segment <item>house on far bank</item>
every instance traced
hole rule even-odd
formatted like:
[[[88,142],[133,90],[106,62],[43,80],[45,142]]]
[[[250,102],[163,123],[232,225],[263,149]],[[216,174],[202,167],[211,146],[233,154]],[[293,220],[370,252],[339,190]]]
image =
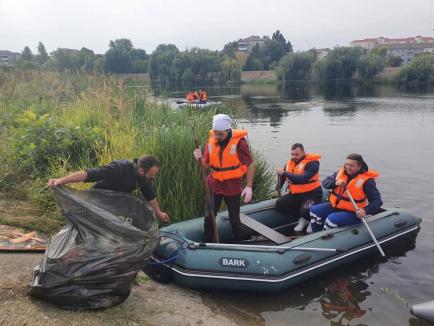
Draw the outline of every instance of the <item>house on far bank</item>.
[[[434,37],[424,37],[419,35],[414,37],[400,38],[393,39],[384,37],[364,39],[362,40],[355,40],[349,43],[351,47],[359,46],[366,49],[371,50],[377,47],[386,47],[389,55],[398,56],[402,58],[404,64],[408,63],[417,55],[421,53],[430,53],[434,54]]]
[[[268,38],[267,37],[251,36],[244,39],[242,39],[238,40],[238,51],[250,53],[252,51],[253,47],[257,45],[260,47],[264,45]]]
[[[429,53],[434,54],[434,43],[416,43],[411,44],[391,44],[386,46],[389,55],[398,56],[402,58],[402,63],[405,64],[409,63],[415,56],[424,53]]]
[[[313,49],[316,54],[316,55],[318,59],[322,59],[326,57],[330,51],[330,49],[328,48],[323,48],[319,49]]]
[[[0,50],[0,65],[5,65],[12,64],[16,63],[19,59],[20,57],[20,53],[13,52],[5,50]]]

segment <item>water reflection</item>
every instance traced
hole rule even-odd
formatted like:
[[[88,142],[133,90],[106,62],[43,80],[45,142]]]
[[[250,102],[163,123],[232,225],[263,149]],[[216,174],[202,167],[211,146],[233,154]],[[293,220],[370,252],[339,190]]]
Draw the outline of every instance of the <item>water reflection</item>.
[[[351,102],[326,102],[322,107],[324,113],[326,117],[334,118],[338,118],[339,120],[343,117],[353,117],[356,113],[359,104],[361,103]]]
[[[429,325],[421,320],[411,317],[408,305],[433,299],[434,290],[432,281],[434,221],[432,207],[433,190],[429,182],[429,174],[434,156],[432,143],[434,132],[434,96],[433,89],[416,93],[402,92],[392,85],[381,85],[354,83],[346,86],[311,84],[295,87],[286,92],[282,92],[272,85],[245,85],[234,87],[207,89],[211,98],[220,100],[233,109],[242,127],[247,127],[252,146],[263,152],[268,160],[278,166],[287,159],[289,144],[299,140],[311,149],[325,155],[320,167],[324,175],[333,172],[348,152],[357,151],[363,153],[371,165],[380,171],[381,177],[378,182],[386,207],[400,206],[424,219],[422,231],[418,238],[418,249],[407,255],[405,250],[382,264],[371,257],[348,265],[284,292],[271,295],[261,295],[227,292],[212,292],[204,296],[211,301],[216,301],[226,309],[233,309],[235,315],[241,315],[245,325],[265,324],[272,325],[374,325]],[[409,164],[409,159],[422,157],[414,164]],[[397,243],[397,249],[404,245]]]
[[[210,297],[220,305],[227,307],[236,306],[238,311],[245,312],[245,318],[252,322],[260,320],[259,324],[284,325],[281,321],[291,320],[293,325],[301,325],[306,324],[306,318],[309,318],[309,325],[324,325],[324,319],[332,325],[347,325],[354,320],[370,321],[372,325],[376,324],[366,312],[375,310],[375,307],[364,307],[364,303],[371,295],[369,288],[372,284],[371,278],[379,272],[384,264],[399,264],[402,257],[415,248],[415,241],[417,232],[389,243],[384,249],[388,258],[387,262],[381,261],[378,255],[372,255],[353,263],[337,269],[330,273],[324,274],[310,281],[281,293],[271,294],[248,294],[236,292],[228,292],[212,291],[204,293],[204,297]],[[396,316],[387,316],[387,320],[391,321],[391,325],[398,325]]]
[[[290,101],[306,101],[311,99],[313,93],[315,88],[315,84],[304,82],[289,82],[285,88],[280,90],[282,97]]]
[[[365,282],[358,280],[352,282],[347,279],[338,279],[332,283],[326,288],[326,292],[321,300],[322,314],[326,319],[332,320],[338,318],[337,324],[342,324],[343,320],[351,321],[352,319],[361,317],[366,313],[366,309],[360,309],[359,302],[363,301],[371,294],[368,290],[367,292],[368,286]]]

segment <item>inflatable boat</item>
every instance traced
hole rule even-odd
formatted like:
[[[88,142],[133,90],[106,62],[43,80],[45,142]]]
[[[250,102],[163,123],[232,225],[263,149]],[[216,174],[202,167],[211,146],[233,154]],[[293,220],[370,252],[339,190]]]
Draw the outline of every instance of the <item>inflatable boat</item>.
[[[434,323],[434,300],[431,301],[414,305],[411,308],[411,313],[416,316],[431,322]]]
[[[153,278],[165,282],[172,281],[187,287],[199,289],[217,289],[262,292],[280,291],[368,255],[378,253],[377,248],[364,225],[362,224],[326,230],[311,234],[301,235],[294,234],[293,229],[299,218],[289,218],[276,210],[275,199],[241,207],[242,234],[240,243],[229,243],[231,238],[231,229],[227,211],[218,213],[216,222],[220,238],[220,243],[202,243],[203,218],[198,218],[178,223],[160,229],[161,240],[144,270]],[[394,240],[415,237],[420,228],[421,219],[401,209],[382,209],[379,213],[365,219],[382,248],[392,244]]]

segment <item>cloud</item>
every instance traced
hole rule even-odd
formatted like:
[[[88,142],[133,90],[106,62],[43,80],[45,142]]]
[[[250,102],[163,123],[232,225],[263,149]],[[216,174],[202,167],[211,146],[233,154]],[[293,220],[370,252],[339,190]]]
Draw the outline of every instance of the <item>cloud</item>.
[[[434,9],[431,0],[396,1],[388,0],[366,0],[362,1],[350,0],[260,0],[222,0],[218,1],[194,0],[132,0],[118,1],[86,0],[66,1],[42,0],[38,1],[24,0],[0,0],[0,48],[19,51],[27,44],[36,52],[37,41],[42,41],[50,52],[58,47],[76,48],[87,47],[98,53],[106,52],[110,40],[123,37],[131,39],[136,47],[143,48],[150,52],[160,43],[174,43],[181,49],[196,46],[213,49],[221,49],[227,42],[251,35],[270,35],[278,28],[293,44],[296,51],[313,47],[329,47],[348,44],[352,39],[383,36],[390,37],[414,36],[418,34],[432,36]]]

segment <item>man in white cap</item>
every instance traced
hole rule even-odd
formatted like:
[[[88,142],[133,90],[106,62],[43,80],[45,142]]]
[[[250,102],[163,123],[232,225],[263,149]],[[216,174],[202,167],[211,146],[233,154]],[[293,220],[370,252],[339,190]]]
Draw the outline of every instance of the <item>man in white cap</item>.
[[[228,209],[229,217],[232,228],[233,238],[233,242],[238,242],[240,239],[240,234],[241,224],[239,215],[240,211],[240,197],[245,195],[244,202],[246,203],[250,202],[252,198],[252,188],[254,172],[254,167],[253,160],[246,140],[247,132],[246,130],[231,129],[232,121],[228,115],[222,114],[218,114],[213,117],[213,129],[210,130],[207,145],[203,154],[200,148],[195,149],[194,154],[195,159],[199,161],[202,166],[211,167],[211,172],[208,178],[208,183],[212,193],[211,204],[213,210],[216,215],[223,199]],[[204,242],[213,242],[213,231],[211,213],[207,212],[205,216],[204,225]],[[242,179],[244,175],[247,175],[246,187],[242,191]]]

